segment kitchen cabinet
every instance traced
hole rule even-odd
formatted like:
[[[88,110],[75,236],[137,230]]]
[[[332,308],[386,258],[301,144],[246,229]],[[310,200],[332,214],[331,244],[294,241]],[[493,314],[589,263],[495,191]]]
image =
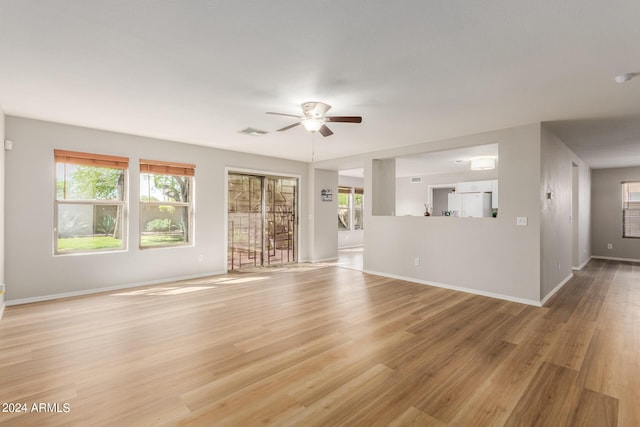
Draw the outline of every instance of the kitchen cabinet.
[[[457,183],[456,188],[456,193],[467,193],[488,192],[492,192],[493,185],[491,180],[486,180],[484,181],[475,181],[463,182]]]

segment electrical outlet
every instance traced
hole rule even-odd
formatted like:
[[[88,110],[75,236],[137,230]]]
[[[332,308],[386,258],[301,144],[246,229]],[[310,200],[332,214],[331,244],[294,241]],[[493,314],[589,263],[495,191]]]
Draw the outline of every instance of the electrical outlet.
[[[516,225],[521,226],[527,226],[528,222],[528,218],[526,217],[517,217],[516,224]]]
[[[612,249],[613,247],[614,246],[610,243],[608,244],[607,245],[607,249]]]
[[[420,264],[420,258],[414,258],[414,264],[415,266],[419,266]]]

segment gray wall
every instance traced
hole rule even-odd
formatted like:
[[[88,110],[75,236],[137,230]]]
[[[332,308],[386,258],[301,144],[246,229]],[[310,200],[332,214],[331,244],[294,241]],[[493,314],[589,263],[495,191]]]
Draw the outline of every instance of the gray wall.
[[[313,178],[312,187],[310,191],[310,199],[313,206],[313,215],[312,222],[313,236],[311,240],[312,246],[311,261],[317,262],[322,261],[335,260],[338,256],[338,230],[337,226],[338,188],[338,171],[315,169],[312,174]],[[321,193],[322,189],[332,189],[332,201],[321,201]]]
[[[5,279],[5,199],[5,152],[4,148],[5,134],[5,116],[0,105],[0,318],[2,317],[5,301],[4,289]]]
[[[301,187],[307,184],[307,165],[303,163],[191,145],[7,116],[6,121],[6,137],[14,141],[14,149],[6,153],[6,179],[13,184],[6,191],[6,223],[12,225],[6,229],[6,299],[28,301],[54,295],[80,293],[97,289],[124,286],[218,273],[226,271],[226,168],[261,171],[301,176]],[[127,252],[98,253],[81,255],[53,256],[54,148],[129,157],[129,247]],[[196,163],[194,247],[138,249],[139,185],[138,163],[140,158]],[[308,259],[306,240],[308,229],[306,192],[302,191],[300,203],[300,260]]]
[[[540,190],[542,232],[541,237],[541,294],[539,298],[543,299],[565,280],[572,275],[573,259],[574,221],[578,221],[578,229],[580,234],[588,230],[589,218],[589,206],[590,168],[568,148],[547,126],[543,125],[541,129],[542,155],[541,184]],[[573,200],[573,164],[578,165],[578,196],[579,214],[577,218],[573,217],[572,206]],[[579,264],[589,259],[589,238],[588,234],[578,236]],[[549,192],[553,193],[552,199],[546,199]]]
[[[365,209],[364,270],[390,276],[407,278],[416,281],[472,290],[473,292],[533,303],[540,302],[540,173],[541,169],[540,124],[534,124],[514,128],[423,144],[398,150],[393,155],[401,155],[499,142],[499,157],[500,213],[496,219],[398,216],[378,216]],[[373,184],[370,173],[373,166],[371,159],[365,167],[365,191],[370,191]],[[528,216],[528,226],[516,226],[517,216]],[[417,257],[420,265],[414,265]]]
[[[591,224],[593,236],[591,249],[594,256],[627,259],[640,261],[640,239],[622,238],[622,195],[621,182],[626,181],[640,181],[640,167],[632,167],[628,168],[602,169],[593,170],[592,175],[592,220]],[[612,249],[607,249],[607,244],[612,244]]]
[[[366,191],[370,196],[373,215],[389,215],[393,216],[395,213],[395,181],[396,171],[395,173],[396,162],[395,158],[389,158],[387,159],[373,159],[367,173],[366,167],[364,175],[372,177],[373,185],[368,187]]]

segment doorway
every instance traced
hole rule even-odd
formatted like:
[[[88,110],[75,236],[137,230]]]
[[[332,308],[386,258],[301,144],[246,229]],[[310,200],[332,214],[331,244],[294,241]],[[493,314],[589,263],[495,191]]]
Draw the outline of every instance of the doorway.
[[[227,267],[229,271],[245,268],[297,262],[297,212],[298,178],[248,174],[231,172],[228,175],[228,228]]]

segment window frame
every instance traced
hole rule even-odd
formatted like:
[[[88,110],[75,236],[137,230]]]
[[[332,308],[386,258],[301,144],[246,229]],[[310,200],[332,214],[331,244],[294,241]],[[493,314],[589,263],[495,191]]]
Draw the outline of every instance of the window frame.
[[[54,200],[53,237],[53,256],[82,255],[128,251],[128,210],[129,158],[127,157],[54,149],[54,163],[53,196]],[[59,207],[66,205],[103,206],[116,206],[121,208],[120,216],[121,238],[122,245],[118,248],[104,248],[80,250],[60,251],[59,246]],[[84,199],[66,199],[66,189],[64,199],[58,199],[58,170],[57,166],[60,162],[65,165],[87,166],[101,168],[119,169],[123,171],[123,180],[121,200]],[[65,171],[65,188],[67,175]]]
[[[622,238],[629,239],[640,239],[640,200],[631,200],[630,194],[640,193],[640,191],[630,191],[630,186],[633,185],[640,188],[640,181],[623,181],[621,186],[622,194]],[[637,224],[633,224],[633,226],[637,230],[627,230],[632,227],[627,225],[627,218],[629,217],[633,218]],[[635,204],[632,208],[631,204]],[[626,235],[629,231],[630,235]]]
[[[192,247],[194,246],[194,221],[195,169],[195,164],[182,163],[163,161],[140,159],[139,164],[139,176],[141,185],[143,175],[166,175],[173,176],[188,177],[190,181],[188,188],[188,202],[172,201],[152,201],[147,193],[149,200],[142,200],[143,193],[140,190],[139,199],[139,219],[138,246],[140,250]],[[143,212],[144,206],[160,207],[161,206],[186,207],[187,211],[188,231],[186,235],[187,242],[178,243],[149,245],[143,245],[142,239],[145,226],[144,222]]]

